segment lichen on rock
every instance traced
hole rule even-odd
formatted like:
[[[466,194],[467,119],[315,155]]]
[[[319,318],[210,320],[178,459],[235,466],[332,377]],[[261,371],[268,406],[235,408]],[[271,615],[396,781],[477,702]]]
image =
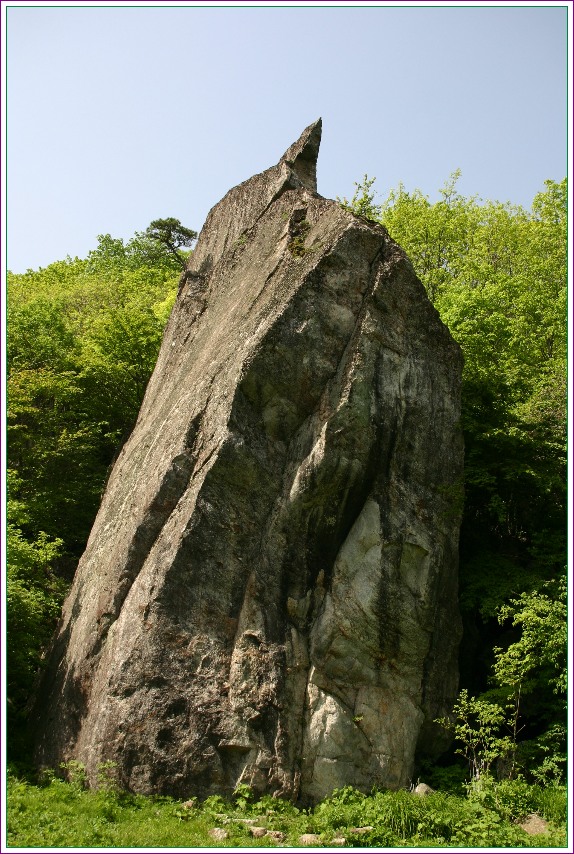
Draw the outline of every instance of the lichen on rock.
[[[93,781],[101,762],[114,761],[120,782],[132,791],[183,796],[229,793],[241,782],[261,791],[316,801],[340,785],[398,787],[409,783],[416,750],[441,750],[440,735],[432,721],[446,711],[456,692],[460,624],[457,607],[458,498],[462,480],[462,443],[459,416],[461,354],[430,302],[408,259],[382,226],[357,216],[317,194],[316,169],[321,121],[309,126],[275,166],[231,190],[210,212],[184,276],[134,431],[117,460],[70,593],[48,662],[37,709],[38,762],[53,766],[72,758],[82,761]]]

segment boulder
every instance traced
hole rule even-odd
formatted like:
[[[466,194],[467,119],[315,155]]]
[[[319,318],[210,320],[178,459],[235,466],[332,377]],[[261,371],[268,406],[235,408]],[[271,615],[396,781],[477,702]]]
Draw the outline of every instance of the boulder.
[[[423,783],[418,783],[414,790],[414,794],[421,797],[425,797],[435,793],[435,790],[427,784]]]
[[[260,826],[250,826],[248,829],[253,837],[258,838],[263,837],[267,835],[267,828]]]
[[[321,837],[317,834],[308,833],[300,835],[298,842],[302,846],[321,846]]]
[[[529,835],[534,835],[543,834],[547,832],[549,828],[548,822],[536,813],[530,813],[523,821],[518,823],[518,826]]]
[[[114,761],[120,783],[131,791],[184,797],[229,794],[242,782],[257,791],[314,801],[343,785],[404,787],[413,773],[415,749],[440,750],[440,730],[431,722],[447,712],[456,691],[460,622],[457,606],[457,549],[461,502],[463,450],[460,423],[461,352],[432,306],[406,255],[382,227],[317,194],[316,165],[322,126],[319,121],[308,127],[275,166],[234,188],[211,210],[186,270],[135,428],[116,462],[70,592],[47,664],[36,710],[38,763],[53,767],[73,758],[85,764],[89,780],[95,781],[100,763]]]

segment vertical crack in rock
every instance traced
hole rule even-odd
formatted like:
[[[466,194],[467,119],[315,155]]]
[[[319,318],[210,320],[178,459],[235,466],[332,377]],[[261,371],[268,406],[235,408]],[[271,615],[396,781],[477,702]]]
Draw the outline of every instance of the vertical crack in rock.
[[[83,762],[92,781],[102,761],[116,762],[120,783],[133,791],[189,795],[229,794],[240,781],[263,791],[313,802],[339,786],[405,786],[414,770],[415,750],[431,753],[442,747],[433,719],[446,712],[457,688],[457,546],[462,469],[462,444],[459,417],[461,354],[428,299],[406,256],[381,227],[317,195],[316,166],[322,123],[310,125],[274,166],[231,190],[209,214],[186,270],[134,431],[118,457],[72,587],[48,661],[35,712],[38,762],[53,766],[72,757]]]

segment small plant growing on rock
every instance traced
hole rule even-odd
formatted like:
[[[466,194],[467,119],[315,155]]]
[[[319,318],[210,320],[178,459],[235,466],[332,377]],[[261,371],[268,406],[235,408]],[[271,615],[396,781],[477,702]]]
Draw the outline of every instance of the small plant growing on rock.
[[[291,233],[292,234],[291,239],[288,245],[292,255],[296,257],[302,257],[306,252],[305,241],[311,228],[310,224],[305,218],[296,224]]]
[[[247,244],[248,240],[247,234],[244,231],[236,240],[234,245],[239,248],[244,246]]]

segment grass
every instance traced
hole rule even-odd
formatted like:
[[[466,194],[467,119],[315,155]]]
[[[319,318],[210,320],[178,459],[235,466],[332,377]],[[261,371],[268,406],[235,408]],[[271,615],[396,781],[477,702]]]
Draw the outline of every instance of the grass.
[[[85,789],[80,782],[66,782],[52,777],[45,785],[38,785],[12,775],[9,779],[7,825],[9,846],[18,847],[95,848],[99,847],[140,848],[148,847],[192,850],[203,847],[300,847],[302,834],[315,834],[314,847],[333,847],[333,840],[344,838],[344,847],[486,847],[560,848],[566,846],[566,792],[564,787],[544,790],[524,784],[505,786],[499,794],[495,783],[483,799],[466,798],[440,792],[422,798],[407,791],[388,792],[380,791],[364,795],[349,787],[339,790],[314,808],[307,810],[268,796],[255,800],[243,786],[231,803],[214,796],[201,803],[195,801],[183,802],[164,797],[146,797],[115,791],[107,786],[97,791]],[[550,822],[547,833],[529,837],[515,822],[534,810]],[[276,834],[254,837],[250,827],[261,827]],[[210,833],[216,827],[227,833],[225,839],[215,839]]]

